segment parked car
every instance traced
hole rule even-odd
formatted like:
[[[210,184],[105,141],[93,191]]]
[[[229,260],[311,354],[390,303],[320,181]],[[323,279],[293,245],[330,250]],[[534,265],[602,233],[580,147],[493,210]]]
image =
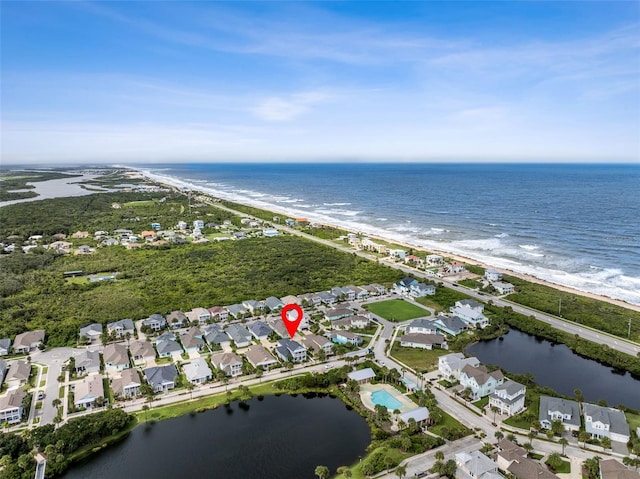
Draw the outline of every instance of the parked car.
[[[37,395],[37,400],[43,400],[45,397],[45,393],[43,391],[39,391]]]

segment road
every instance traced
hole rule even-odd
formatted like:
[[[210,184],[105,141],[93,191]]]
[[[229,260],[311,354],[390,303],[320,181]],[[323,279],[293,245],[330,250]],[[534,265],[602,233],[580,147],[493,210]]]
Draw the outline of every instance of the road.
[[[68,360],[72,355],[76,354],[80,351],[72,348],[56,348],[51,350],[42,352],[40,351],[34,351],[31,355],[34,362],[45,364],[48,368],[46,379],[45,392],[45,398],[43,401],[43,406],[40,417],[40,425],[51,424],[57,413],[57,408],[53,406],[52,401],[58,398],[60,384],[57,379],[61,372],[61,368],[64,362]]]

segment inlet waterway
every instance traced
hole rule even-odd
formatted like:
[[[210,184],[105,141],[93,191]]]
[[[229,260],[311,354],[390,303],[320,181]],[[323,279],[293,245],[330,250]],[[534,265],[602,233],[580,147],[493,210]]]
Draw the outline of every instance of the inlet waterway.
[[[76,465],[65,475],[64,479],[121,479],[125,478],[154,479],[174,479],[178,477],[263,479],[268,478],[314,478],[314,468],[319,465],[326,465],[332,473],[341,465],[350,465],[365,455],[365,450],[371,440],[370,430],[365,420],[338,399],[327,396],[318,397],[281,395],[260,397],[241,403],[237,402],[201,413],[183,416],[135,428],[126,440],[89,457],[85,462]]]
[[[611,407],[622,404],[640,410],[640,380],[634,378],[628,373],[623,374],[593,360],[582,357],[563,344],[555,344],[512,328],[503,338],[475,343],[467,348],[466,354],[476,356],[482,363],[498,365],[506,371],[518,374],[531,373],[538,385],[547,386],[564,395],[573,396],[575,389],[580,389],[586,401],[596,402],[604,398]]]

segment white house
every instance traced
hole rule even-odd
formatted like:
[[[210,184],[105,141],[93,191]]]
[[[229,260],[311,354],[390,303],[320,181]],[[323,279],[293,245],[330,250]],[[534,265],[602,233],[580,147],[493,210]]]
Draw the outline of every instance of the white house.
[[[401,346],[405,347],[426,349],[431,350],[436,346],[447,350],[447,344],[446,339],[444,336],[437,334],[430,334],[413,333],[404,335],[400,339]]]
[[[617,409],[595,405],[587,403],[582,403],[583,410],[585,429],[593,438],[600,439],[607,436],[611,441],[621,442],[626,444],[630,438],[630,429],[624,413]]]
[[[0,423],[16,424],[22,420],[23,408],[22,404],[23,400],[26,396],[26,392],[21,389],[18,389],[11,391],[6,395],[0,398]]]
[[[495,282],[491,284],[497,291],[500,295],[505,295],[510,294],[514,292],[514,287],[511,283],[505,282]]]
[[[421,282],[411,286],[409,291],[409,295],[416,298],[432,295],[435,295],[436,291],[435,285],[422,283]]]
[[[207,363],[205,359],[201,358],[197,358],[186,364],[183,367],[184,372],[188,381],[195,385],[199,385],[211,380],[213,376],[212,372]]]
[[[466,473],[461,476],[457,475],[457,477],[468,477],[474,479],[503,479],[504,476],[498,472],[498,464],[493,461],[479,451],[466,452],[462,452],[455,454],[455,462],[460,471]]]
[[[433,321],[423,318],[419,318],[412,321],[407,327],[406,332],[409,334],[413,333],[424,334],[437,334],[437,328]]]
[[[516,414],[524,409],[525,405],[526,386],[511,380],[508,380],[501,385],[497,386],[494,392],[489,397],[489,406],[498,408],[501,414],[505,414],[511,416]]]
[[[480,364],[479,360],[475,357],[466,358],[463,353],[453,353],[438,357],[438,371],[446,378],[453,378],[457,379],[460,377],[460,373],[463,368],[468,365],[473,366],[479,366]]]
[[[488,281],[492,282],[497,281],[501,281],[502,279],[502,273],[496,270],[492,269],[486,269],[484,274],[484,278]]]
[[[242,374],[242,361],[240,357],[233,353],[221,353],[219,354],[212,355],[210,359],[213,366],[221,370],[228,376],[234,377]]]
[[[567,430],[578,431],[581,425],[579,405],[577,402],[569,400],[546,396],[540,396],[539,417],[539,421],[543,429],[551,429],[551,422],[559,419]]]
[[[459,379],[461,386],[465,389],[470,389],[474,399],[479,399],[493,393],[497,387],[503,383],[504,377],[501,371],[497,370],[489,372],[486,367],[482,365],[474,367],[466,364],[461,370]]]

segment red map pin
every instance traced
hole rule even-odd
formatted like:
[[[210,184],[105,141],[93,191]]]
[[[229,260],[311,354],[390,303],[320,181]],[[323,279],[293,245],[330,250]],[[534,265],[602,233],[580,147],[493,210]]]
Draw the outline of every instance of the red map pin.
[[[301,307],[295,304],[291,303],[284,306],[281,311],[281,317],[286,328],[289,333],[291,338],[293,338],[304,316],[304,313]],[[296,314],[296,316],[293,320],[288,313],[293,310]]]

